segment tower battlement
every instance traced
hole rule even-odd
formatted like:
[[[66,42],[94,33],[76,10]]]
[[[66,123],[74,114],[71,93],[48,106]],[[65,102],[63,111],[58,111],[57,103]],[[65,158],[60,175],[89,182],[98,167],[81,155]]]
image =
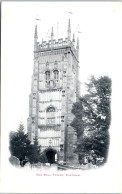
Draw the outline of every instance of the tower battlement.
[[[42,41],[41,45],[38,41],[37,44],[37,50],[35,51],[39,50],[37,51],[42,51],[46,49],[59,48],[61,48],[67,46],[73,47],[76,51],[76,49],[73,42],[72,41],[68,42],[68,38],[62,39],[64,38],[61,38],[56,41],[54,38],[53,43],[53,45],[51,45],[51,40],[47,41]]]
[[[71,41],[71,34],[70,19],[69,21],[67,33],[67,37],[63,39],[64,38],[59,38],[58,40],[54,39],[53,27],[52,26],[51,39],[47,41],[42,40],[41,44],[39,41],[38,43],[38,41],[37,24],[35,27],[34,45],[34,53],[38,52],[42,52],[48,50],[46,51],[53,50],[60,49],[68,47],[70,47],[73,53],[75,54],[76,58],[78,58],[79,54],[79,41],[77,37],[77,43],[75,46],[75,36],[73,33],[73,37]]]
[[[68,39],[66,38],[64,39],[60,38],[62,39],[58,39],[57,42],[54,38],[53,43],[54,44],[51,44],[51,40],[47,41],[42,41],[41,45],[38,41],[36,47],[34,51],[34,53],[41,52],[49,51],[53,50],[57,50],[62,49],[67,47],[68,49],[68,47],[72,49],[71,50],[77,59],[78,59],[78,51],[76,47],[75,46],[73,41],[68,42]]]

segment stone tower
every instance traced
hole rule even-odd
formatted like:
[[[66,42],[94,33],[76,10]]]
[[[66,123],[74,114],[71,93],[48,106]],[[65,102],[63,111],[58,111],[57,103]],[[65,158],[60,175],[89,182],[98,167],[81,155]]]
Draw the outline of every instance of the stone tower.
[[[79,71],[79,42],[78,38],[76,44],[74,34],[71,41],[71,30],[70,19],[68,22],[67,37],[63,40],[62,38],[57,40],[54,39],[54,33],[52,27],[51,37],[48,42],[44,41],[40,44],[38,40],[37,26],[35,26],[34,45],[34,65],[32,79],[31,93],[29,97],[29,111],[28,126],[28,130],[29,138],[33,144],[33,139],[36,135],[38,137],[38,141],[41,146],[41,151],[46,153],[48,160],[56,161],[56,159],[60,162],[64,162],[66,163],[75,161],[77,157],[74,152],[76,145],[77,138],[73,128],[69,125],[73,119],[73,116],[71,112],[72,106],[78,99],[80,94]]]

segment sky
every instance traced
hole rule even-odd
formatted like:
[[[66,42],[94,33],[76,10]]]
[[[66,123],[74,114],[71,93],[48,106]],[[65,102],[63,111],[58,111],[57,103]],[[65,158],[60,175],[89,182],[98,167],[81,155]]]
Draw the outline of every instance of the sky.
[[[2,81],[3,85],[5,106],[7,110],[6,117],[8,114],[9,123],[13,123],[10,128],[10,130],[14,130],[19,126],[20,121],[24,122],[26,129],[26,118],[28,117],[29,97],[28,99],[31,89],[31,78],[33,71],[33,54],[34,32],[34,28],[37,23],[38,27],[38,33],[39,41],[48,39],[46,34],[50,34],[52,25],[54,28],[54,36],[60,38],[65,38],[67,34],[68,19],[71,18],[71,26],[72,34],[75,33],[75,37],[79,36],[80,42],[80,74],[79,78],[81,82],[81,96],[84,92],[84,82],[86,82],[88,77],[93,74],[97,76],[106,75],[113,76],[113,70],[116,66],[116,62],[120,62],[119,58],[121,53],[120,49],[119,49],[122,30],[122,25],[120,25],[122,20],[121,3],[103,2],[76,2],[78,3],[70,2],[21,2],[4,2],[2,5]],[[77,34],[77,29],[82,33]],[[36,21],[36,17],[40,19],[40,21]],[[69,14],[68,12],[72,12],[74,14]],[[11,116],[11,110],[12,112],[12,119]],[[56,29],[58,24],[58,30]]]
[[[16,2],[2,2],[2,39],[1,46],[2,50],[1,55],[1,83],[2,99],[1,103],[2,117],[1,133],[2,135],[2,146],[7,149],[8,144],[8,140],[7,138],[10,131],[14,131],[17,129],[20,122],[24,123],[26,129],[29,110],[29,95],[31,91],[31,77],[33,73],[33,54],[34,34],[34,30],[36,23],[38,26],[38,31],[39,41],[44,40],[48,40],[47,33],[51,31],[51,27],[54,26],[54,38],[65,38],[67,34],[68,19],[70,18],[71,22],[71,28],[72,34],[75,33],[75,37],[79,36],[80,44],[79,60],[80,62],[80,74],[79,78],[81,82],[81,95],[83,95],[85,90],[84,87],[84,82],[87,82],[90,75],[93,75],[97,77],[104,75],[108,75],[112,80],[112,102],[111,106],[112,110],[111,137],[111,145],[112,149],[115,149],[115,143],[118,149],[115,154],[117,156],[111,161],[115,162],[115,158],[119,156],[121,144],[120,137],[122,134],[121,130],[122,100],[122,77],[121,73],[122,59],[122,2],[45,2]],[[37,16],[41,21],[36,21]],[[77,33],[77,29],[78,28],[81,33]],[[8,152],[4,153],[7,157]],[[69,14],[68,12],[72,12],[74,14]],[[58,24],[58,31],[57,28],[57,22]]]

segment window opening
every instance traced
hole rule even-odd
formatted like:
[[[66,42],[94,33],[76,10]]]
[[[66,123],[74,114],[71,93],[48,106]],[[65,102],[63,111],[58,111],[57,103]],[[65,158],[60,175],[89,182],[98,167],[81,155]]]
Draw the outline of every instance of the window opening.
[[[54,79],[57,80],[59,79],[59,74],[58,70],[54,70]]]
[[[45,72],[46,77],[46,81],[48,81],[50,78],[50,72],[48,71]]]
[[[48,107],[46,113],[47,111],[47,124],[55,124],[55,108],[53,107]]]

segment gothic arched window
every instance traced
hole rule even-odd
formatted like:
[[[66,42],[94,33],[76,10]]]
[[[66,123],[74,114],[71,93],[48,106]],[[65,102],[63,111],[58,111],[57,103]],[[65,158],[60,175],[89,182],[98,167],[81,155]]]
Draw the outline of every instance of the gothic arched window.
[[[55,70],[53,71],[54,75],[54,79],[57,80],[59,79],[59,74],[58,70]]]
[[[52,105],[51,107],[48,107],[46,111],[47,117],[47,124],[55,124],[55,109]]]
[[[46,77],[46,81],[50,80],[50,71],[46,71],[45,73]]]

